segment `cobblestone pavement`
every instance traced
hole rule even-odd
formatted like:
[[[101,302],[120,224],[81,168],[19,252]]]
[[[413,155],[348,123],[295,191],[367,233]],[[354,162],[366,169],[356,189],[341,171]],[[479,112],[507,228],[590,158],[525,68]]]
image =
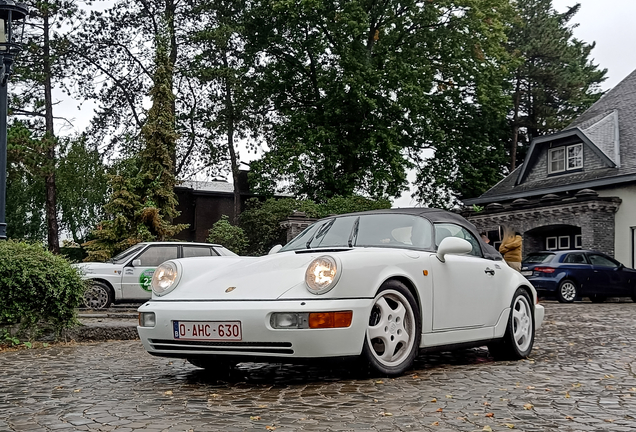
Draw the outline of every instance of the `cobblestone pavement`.
[[[62,431],[71,430],[104,431],[241,431],[245,430],[308,431],[328,430],[349,431],[503,431],[512,429],[524,431],[636,431],[636,304],[630,302],[601,304],[581,303],[565,305],[546,301],[546,323],[537,333],[535,348],[529,361],[494,362],[483,348],[420,356],[412,371],[396,379],[370,375],[341,366],[331,367],[243,364],[228,374],[213,376],[182,361],[152,357],[144,351],[139,341],[121,341],[60,346],[0,354],[0,431]]]

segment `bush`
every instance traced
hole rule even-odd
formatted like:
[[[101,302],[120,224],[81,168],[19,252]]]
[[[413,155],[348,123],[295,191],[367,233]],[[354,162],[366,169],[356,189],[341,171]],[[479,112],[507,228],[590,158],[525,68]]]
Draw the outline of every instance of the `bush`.
[[[247,237],[243,229],[230,223],[227,215],[223,215],[221,220],[217,221],[209,231],[208,242],[222,245],[236,254],[241,255],[245,253],[248,245]]]
[[[0,325],[18,325],[20,333],[27,332],[31,336],[44,328],[52,328],[58,334],[64,329],[77,325],[76,309],[82,302],[85,284],[77,272],[65,258],[54,255],[39,245],[8,240],[0,243]]]
[[[248,253],[254,255],[262,255],[267,253],[272,246],[286,243],[286,232],[280,227],[280,223],[289,217],[295,211],[304,213],[308,218],[322,218],[334,214],[340,214],[361,211],[391,208],[391,203],[387,200],[373,200],[356,195],[347,197],[334,196],[324,203],[318,204],[311,200],[300,200],[289,198],[276,199],[272,198],[263,201],[253,198],[247,201],[247,210],[240,215],[240,224],[247,236],[249,242]]]

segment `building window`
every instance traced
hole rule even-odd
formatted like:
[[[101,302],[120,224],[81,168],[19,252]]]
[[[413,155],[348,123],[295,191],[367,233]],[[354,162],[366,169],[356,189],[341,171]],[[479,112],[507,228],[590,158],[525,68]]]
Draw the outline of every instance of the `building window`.
[[[575,248],[580,249],[582,248],[582,235],[575,235]]]
[[[559,239],[559,249],[569,249],[570,247],[570,237],[568,236],[559,236],[558,241]]]
[[[582,143],[572,145],[559,147],[557,148],[549,149],[549,159],[548,164],[549,174],[558,173],[573,170],[581,169],[583,166],[583,147]]]
[[[547,237],[546,240],[546,249],[549,250],[557,250],[557,237]]]

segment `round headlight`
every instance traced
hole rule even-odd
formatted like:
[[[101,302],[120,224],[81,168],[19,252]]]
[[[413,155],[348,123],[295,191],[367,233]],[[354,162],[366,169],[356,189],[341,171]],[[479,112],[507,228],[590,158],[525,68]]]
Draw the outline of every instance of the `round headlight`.
[[[338,266],[335,259],[329,256],[322,256],[313,260],[308,267],[305,274],[305,280],[309,291],[314,294],[322,294],[327,292],[335,286],[338,276]]]
[[[161,264],[155,271],[153,275],[151,284],[153,292],[157,295],[160,296],[164,295],[173,290],[177,285],[179,278],[179,269],[176,263],[168,261]]]

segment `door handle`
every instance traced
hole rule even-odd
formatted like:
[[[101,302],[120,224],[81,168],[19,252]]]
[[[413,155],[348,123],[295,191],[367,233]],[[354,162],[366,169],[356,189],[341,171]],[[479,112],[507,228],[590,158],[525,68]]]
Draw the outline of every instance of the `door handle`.
[[[487,267],[484,272],[487,274],[491,274],[489,275],[493,276],[495,275],[495,270],[491,269]]]

